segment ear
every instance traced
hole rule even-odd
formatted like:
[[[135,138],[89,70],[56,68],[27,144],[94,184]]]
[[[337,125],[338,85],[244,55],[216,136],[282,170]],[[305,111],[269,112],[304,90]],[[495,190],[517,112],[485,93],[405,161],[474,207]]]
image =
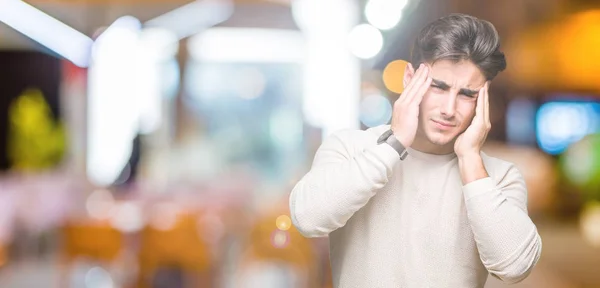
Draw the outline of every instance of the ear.
[[[405,69],[403,77],[403,88],[405,89],[407,87],[411,80],[414,75],[415,71],[411,63],[409,62],[405,67]]]

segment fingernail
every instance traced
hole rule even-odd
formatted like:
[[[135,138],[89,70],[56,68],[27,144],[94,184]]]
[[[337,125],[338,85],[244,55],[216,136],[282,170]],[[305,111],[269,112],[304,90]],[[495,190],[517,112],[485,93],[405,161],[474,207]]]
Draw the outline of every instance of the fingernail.
[[[423,68],[424,64],[422,62],[419,66],[419,68]]]

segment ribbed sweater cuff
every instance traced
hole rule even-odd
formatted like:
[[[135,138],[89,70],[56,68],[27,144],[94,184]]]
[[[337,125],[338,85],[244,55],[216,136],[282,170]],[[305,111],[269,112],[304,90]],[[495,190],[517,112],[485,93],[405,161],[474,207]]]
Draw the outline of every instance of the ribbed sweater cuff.
[[[400,157],[397,151],[387,144],[383,143],[384,144],[375,145],[365,149],[366,151],[374,154],[374,156],[384,164],[388,170],[392,170],[395,165],[400,161]]]
[[[467,201],[473,198],[486,193],[495,189],[495,185],[493,181],[489,176],[485,178],[479,179],[469,183],[463,186],[463,190],[465,201]]]

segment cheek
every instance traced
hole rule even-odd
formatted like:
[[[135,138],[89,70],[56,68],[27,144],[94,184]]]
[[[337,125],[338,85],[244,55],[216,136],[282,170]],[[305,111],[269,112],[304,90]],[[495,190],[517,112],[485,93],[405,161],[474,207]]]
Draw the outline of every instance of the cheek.
[[[460,122],[461,120],[461,127],[468,127],[470,124],[475,115],[475,102],[471,101],[467,102],[459,102],[457,106],[457,115],[459,119]]]

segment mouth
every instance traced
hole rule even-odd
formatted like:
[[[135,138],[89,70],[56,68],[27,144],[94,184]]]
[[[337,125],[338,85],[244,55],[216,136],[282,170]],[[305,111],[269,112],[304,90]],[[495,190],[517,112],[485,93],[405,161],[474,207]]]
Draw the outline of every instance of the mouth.
[[[452,124],[447,122],[432,120],[432,121],[437,128],[443,130],[448,130],[456,126]]]

